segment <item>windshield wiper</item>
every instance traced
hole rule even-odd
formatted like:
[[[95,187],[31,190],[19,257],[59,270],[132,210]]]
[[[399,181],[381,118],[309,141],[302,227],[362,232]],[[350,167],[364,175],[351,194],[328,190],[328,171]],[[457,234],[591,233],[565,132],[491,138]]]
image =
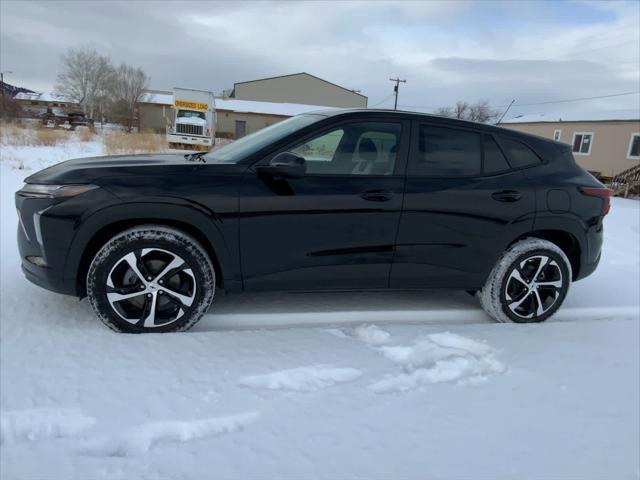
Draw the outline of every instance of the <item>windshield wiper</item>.
[[[186,154],[185,153],[184,158],[188,161],[201,161],[202,163],[206,163],[206,158],[205,160],[204,155],[209,152],[194,152],[196,153]]]

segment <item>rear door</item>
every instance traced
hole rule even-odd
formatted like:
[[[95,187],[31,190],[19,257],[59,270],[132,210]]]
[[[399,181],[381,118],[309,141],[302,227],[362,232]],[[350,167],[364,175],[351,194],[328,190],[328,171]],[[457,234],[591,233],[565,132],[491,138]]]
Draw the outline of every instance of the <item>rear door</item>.
[[[500,254],[513,239],[532,229],[535,211],[535,193],[521,169],[512,167],[494,135],[470,128],[414,121],[407,173],[404,204],[390,282],[391,288],[410,288],[439,287],[473,289],[480,287]]]
[[[278,179],[261,177],[254,168],[245,174],[240,194],[240,238],[244,288],[248,290],[294,290],[387,288],[402,201],[410,122],[391,117],[370,121],[356,120],[332,124],[280,150],[293,152],[305,158],[307,165],[307,175],[297,179]],[[273,154],[258,163],[267,164]]]

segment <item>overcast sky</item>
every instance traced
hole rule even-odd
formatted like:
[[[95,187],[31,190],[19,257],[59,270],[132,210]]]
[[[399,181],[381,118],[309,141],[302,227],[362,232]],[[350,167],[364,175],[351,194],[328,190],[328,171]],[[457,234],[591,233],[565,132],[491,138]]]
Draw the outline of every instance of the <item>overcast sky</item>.
[[[532,113],[640,108],[640,94],[589,101],[529,106],[521,104],[640,91],[640,2],[562,2],[556,1],[406,2],[210,2],[183,3],[140,1],[33,2],[0,0],[0,67],[7,82],[39,91],[54,89],[61,52],[86,44],[109,56],[116,63],[124,61],[143,68],[151,78],[151,88],[166,89],[179,86],[212,90],[217,94],[235,82],[305,71],[369,96],[369,106],[393,107],[391,76],[408,80],[401,86],[399,103],[402,108],[426,111],[464,99],[472,102],[483,98],[500,108],[516,98],[515,113]]]

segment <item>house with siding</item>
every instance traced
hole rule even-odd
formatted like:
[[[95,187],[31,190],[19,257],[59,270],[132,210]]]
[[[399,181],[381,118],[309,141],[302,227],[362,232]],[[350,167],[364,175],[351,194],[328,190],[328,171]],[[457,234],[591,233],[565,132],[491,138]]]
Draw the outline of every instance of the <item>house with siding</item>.
[[[531,114],[518,115],[500,123],[502,127],[542,136],[571,145],[574,157],[581,166],[604,180],[608,180],[625,171],[637,166],[640,162],[640,107],[633,109],[601,112],[586,114],[565,113]]]

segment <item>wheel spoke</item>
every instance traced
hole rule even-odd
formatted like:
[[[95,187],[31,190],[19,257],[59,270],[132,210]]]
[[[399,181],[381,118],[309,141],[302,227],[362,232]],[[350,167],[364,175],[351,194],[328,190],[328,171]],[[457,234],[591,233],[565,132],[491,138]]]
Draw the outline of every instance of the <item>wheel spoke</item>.
[[[186,266],[185,262],[179,256],[174,256],[173,260],[157,275],[155,279],[156,281],[160,280],[169,273],[172,273],[168,277],[170,278]]]
[[[510,279],[513,279],[519,282],[525,286],[528,287],[529,283],[523,277],[518,267],[516,270],[515,268],[511,274]]]
[[[144,315],[146,312],[146,307],[143,311],[143,317],[144,323],[142,324],[146,327],[155,327],[155,318],[157,298],[157,294],[153,293],[151,299],[151,303],[148,314],[145,317]]]
[[[186,307],[190,307],[193,302],[195,295],[195,287],[194,292],[192,296],[190,297],[165,287],[163,287],[164,292],[171,298],[178,301],[182,306]]]
[[[539,293],[537,290],[533,290],[537,305],[536,312],[536,316],[540,316],[540,315],[544,314],[545,310]]]
[[[141,282],[146,284],[146,278],[143,274],[138,267],[138,261],[137,263],[138,257],[132,252],[124,256],[123,260],[127,262],[132,271],[137,275]]]
[[[112,291],[107,293],[108,300],[112,303],[132,298],[139,296],[144,294],[145,292],[140,290],[139,287],[135,287],[135,292],[133,288],[129,289],[119,289],[119,291]]]
[[[554,281],[535,282],[535,284],[539,287],[552,287],[556,289],[558,289],[562,287],[562,280],[556,280]]]
[[[510,303],[509,302],[509,307],[513,310],[515,310],[520,307],[525,300],[531,295],[531,291],[527,290],[520,298]]]
[[[539,275],[543,270],[547,264],[549,260],[549,258],[545,256],[541,256],[539,257],[540,261],[536,272],[532,278],[532,280],[534,283],[537,279]]]

